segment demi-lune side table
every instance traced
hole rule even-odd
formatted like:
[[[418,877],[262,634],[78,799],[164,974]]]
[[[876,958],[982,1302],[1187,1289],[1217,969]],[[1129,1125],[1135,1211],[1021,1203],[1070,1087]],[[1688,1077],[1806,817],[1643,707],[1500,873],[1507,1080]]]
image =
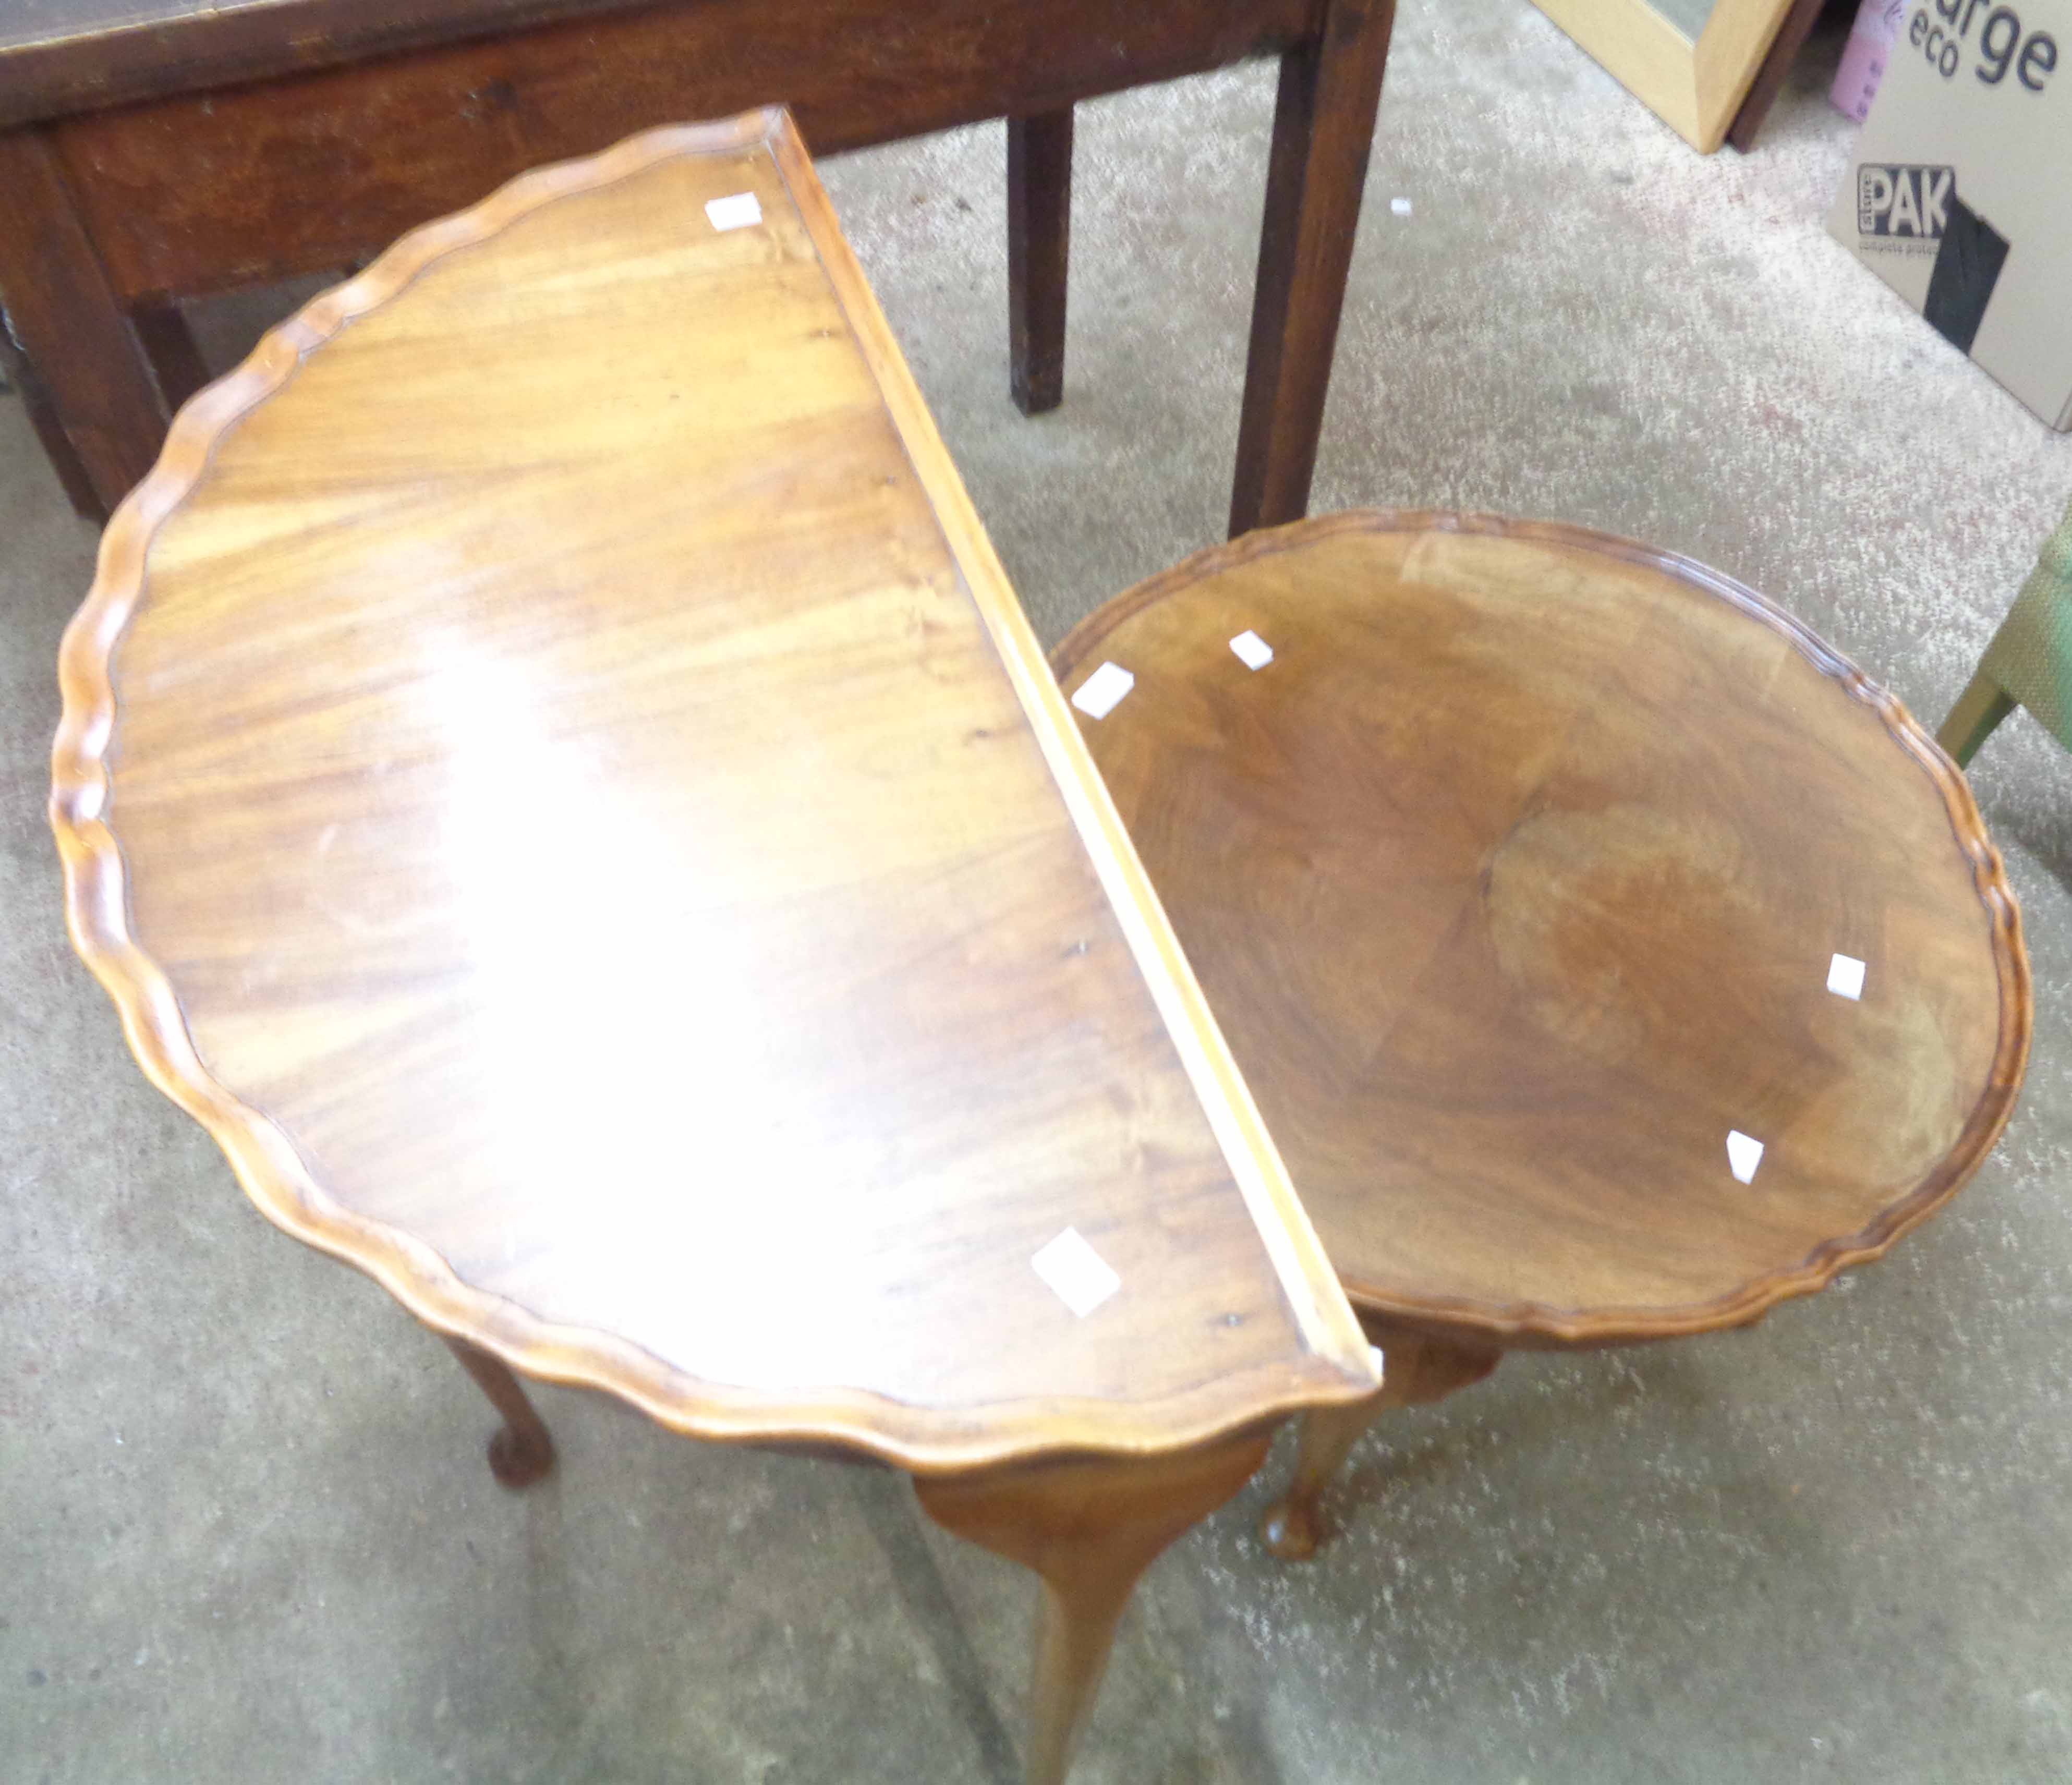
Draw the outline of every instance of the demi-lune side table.
[[[1378,1400],[1310,1417],[1291,1491],[1264,1521],[1268,1545],[1292,1558],[1314,1550],[1322,1486],[1379,1409],[1435,1398],[1486,1376],[1506,1347],[1617,1345],[1743,1325],[1879,1254],[1954,1194],[1988,1152],[2013,1107],[2030,1034],[2030,987],[2015,902],[1961,775],[1898,703],[1770,600],[1693,561],[1577,528],[1435,513],[1355,513],[1296,524],[1207,552],[1116,598],[1079,626],[1053,656],[1089,745],[1355,1308],[1388,1359]]]
[[[520,178],[471,211],[420,229],[266,337],[244,366],[194,399],[105,534],[95,587],[65,636],[52,804],[73,933],[152,1080],[208,1127],[268,1218],[373,1276],[454,1346],[505,1417],[491,1461],[509,1483],[536,1477],[553,1452],[512,1371],[610,1391],[693,1437],[847,1450],[908,1470],[932,1517],[1038,1572],[1045,1589],[1027,1776],[1061,1779],[1133,1580],[1165,1545],[1248,1477],[1281,1416],[1373,1396],[1378,1372],[787,117],[763,113],[663,131]]]

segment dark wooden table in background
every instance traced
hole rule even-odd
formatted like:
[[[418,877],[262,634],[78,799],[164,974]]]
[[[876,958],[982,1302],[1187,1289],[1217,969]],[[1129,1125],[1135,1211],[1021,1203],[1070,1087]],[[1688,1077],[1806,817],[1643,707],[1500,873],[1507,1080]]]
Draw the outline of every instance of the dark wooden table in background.
[[[859,147],[997,116],[1009,119],[1010,333],[1015,399],[1033,413],[1060,399],[1073,102],[1273,52],[1282,60],[1230,523],[1234,533],[1304,512],[1394,9],[1387,0],[16,0],[0,35],[0,356],[22,388],[46,449],[80,512],[104,515],[152,464],[172,412],[204,376],[178,302],[237,286],[352,268],[413,224],[471,202],[532,164],[593,151],[638,128],[787,101],[816,154]]]

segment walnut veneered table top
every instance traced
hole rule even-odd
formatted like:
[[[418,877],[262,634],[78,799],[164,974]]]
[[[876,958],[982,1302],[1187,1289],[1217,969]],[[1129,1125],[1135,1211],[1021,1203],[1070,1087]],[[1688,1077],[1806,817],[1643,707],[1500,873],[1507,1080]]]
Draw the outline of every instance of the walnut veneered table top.
[[[776,113],[642,136],[602,156],[524,176],[473,211],[421,230],[286,325],[182,414],[160,465],[111,524],[94,593],[67,637],[54,803],[75,932],[155,1081],[209,1126],[269,1217],[375,1273],[424,1318],[543,1376],[607,1387],[701,1434],[845,1442],[926,1471],[1079,1446],[1148,1451],[1373,1388],[1371,1359],[795,137]],[[1083,1318],[1031,1261],[1069,1228],[1120,1281]]]
[[[1207,553],[1110,603],[1071,634],[1054,659],[1070,690],[1112,661],[1136,678],[1120,704],[1080,726],[1350,1294],[1371,1317],[1502,1343],[1616,1342],[1738,1323],[1878,1252],[1954,1192],[1988,1150],[2012,1108],[2029,1041],[2029,988],[2015,904],[1961,776],[1896,702],[1770,603],[1702,566],[1578,529],[1442,515],[1377,514],[1302,523]],[[1256,670],[1232,647],[1248,632],[1272,652]]]

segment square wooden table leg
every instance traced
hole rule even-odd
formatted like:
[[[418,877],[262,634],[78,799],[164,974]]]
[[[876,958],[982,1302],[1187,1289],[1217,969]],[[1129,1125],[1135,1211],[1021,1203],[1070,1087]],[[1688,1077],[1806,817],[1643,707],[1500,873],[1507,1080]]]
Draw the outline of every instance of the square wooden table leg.
[[[132,313],[131,322],[157,380],[167,409],[174,413],[210,381],[210,375],[198,342],[179,305],[171,302],[141,307]]]
[[[1011,394],[1024,414],[1034,415],[1058,407],[1063,397],[1073,132],[1073,109],[1069,105],[1051,113],[1007,119],[1007,206]]]
[[[170,410],[152,365],[80,215],[57,156],[41,130],[24,129],[0,134],[0,313],[14,349],[30,368],[24,380],[43,405],[38,423],[48,447],[53,430],[63,436],[67,450],[53,458],[76,506],[100,519],[150,469],[170,422]],[[90,489],[92,506],[80,502]]]
[[[949,1531],[1033,1569],[1042,1582],[1025,1775],[1029,1785],[1057,1785],[1064,1779],[1104,1674],[1118,1621],[1141,1575],[1166,1547],[1242,1487],[1264,1456],[1272,1435],[1269,1426],[1185,1451],[1146,1458],[1087,1458],[1037,1463],[968,1476],[915,1478],[917,1495],[927,1514]]]
[[[64,429],[63,421],[43,385],[38,370],[11,340],[4,309],[4,292],[0,290],[0,369],[19,395],[47,460],[73,510],[82,516],[100,522],[106,515],[92,480]]]
[[[1301,519],[1306,508],[1393,19],[1395,0],[1327,0],[1319,35],[1283,53],[1274,125],[1230,521],[1230,535]]]

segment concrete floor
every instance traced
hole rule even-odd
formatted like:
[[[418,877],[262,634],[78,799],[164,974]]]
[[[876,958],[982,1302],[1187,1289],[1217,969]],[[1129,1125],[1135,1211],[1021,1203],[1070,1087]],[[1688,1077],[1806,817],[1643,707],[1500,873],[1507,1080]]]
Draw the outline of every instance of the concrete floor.
[[[487,1409],[442,1349],[372,1286],[265,1228],[203,1134],[145,1085],[104,999],[68,954],[42,806],[57,631],[90,579],[92,535],[68,515],[13,397],[0,397],[0,1783],[114,1781],[1008,1782],[1014,1775],[1030,1596],[1022,1577],[923,1524],[898,1477],[693,1446],[597,1396],[543,1391],[563,1467],[528,1495],[498,1491],[480,1461]],[[1999,1151],[1952,1209],[1881,1265],[1747,1334],[1599,1356],[1515,1358],[1486,1387],[1392,1422],[1364,1444],[1339,1503],[1346,1532],[1322,1566],[1280,1568],[1250,1538],[1260,1483],[1158,1565],[1130,1616],[1076,1776],[1087,1785],[1807,1780],[2035,1782],[2072,1779],[2072,1248],[2063,1199],[2072,1165],[2072,763],[2024,716],[1987,746],[1974,780],[2027,913],[2039,1006],[2028,1093]],[[1928,716],[1947,705],[2072,487],[2072,441],[2054,438],[1860,272],[1820,229],[1852,134],[1821,98],[1839,44],[1818,43],[1753,157],[1696,158],[1522,0],[1406,0],[1371,179],[1315,503],[1465,505],[1585,522],[1696,554],[1778,595]],[[985,128],[831,164],[826,178],[1010,570],[1048,637],[1111,592],[1218,537],[1224,512],[1272,82],[1256,67],[1083,109],[1067,405],[1032,425],[1005,399],[1001,132]]]

